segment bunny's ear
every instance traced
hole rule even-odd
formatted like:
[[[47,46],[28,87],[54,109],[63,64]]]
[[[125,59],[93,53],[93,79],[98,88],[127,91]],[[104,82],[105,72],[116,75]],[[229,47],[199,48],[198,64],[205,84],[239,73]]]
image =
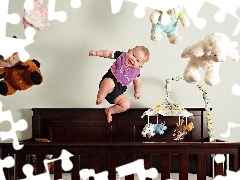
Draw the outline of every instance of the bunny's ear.
[[[203,41],[198,42],[198,43],[191,46],[186,47],[183,51],[181,55],[182,58],[195,57],[200,57],[204,55],[204,49],[202,44],[201,42]]]

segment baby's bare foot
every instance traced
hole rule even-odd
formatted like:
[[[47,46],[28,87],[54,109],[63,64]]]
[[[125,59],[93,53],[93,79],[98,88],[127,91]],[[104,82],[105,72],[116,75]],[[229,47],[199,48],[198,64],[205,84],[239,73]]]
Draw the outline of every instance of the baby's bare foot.
[[[112,121],[112,113],[108,110],[110,109],[106,108],[105,111],[107,117],[108,123],[111,123]]]
[[[101,104],[103,102],[103,98],[99,97],[97,97],[96,104],[97,105]]]

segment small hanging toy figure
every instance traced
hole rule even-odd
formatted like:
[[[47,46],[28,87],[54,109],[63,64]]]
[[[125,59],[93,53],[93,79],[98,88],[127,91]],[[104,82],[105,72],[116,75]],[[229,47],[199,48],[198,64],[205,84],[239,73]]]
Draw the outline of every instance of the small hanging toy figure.
[[[155,135],[154,128],[154,124],[150,123],[149,123],[144,126],[146,127],[144,127],[142,132],[141,133],[143,137],[144,137],[148,136],[149,138],[154,136]]]
[[[46,27],[50,26],[50,23],[48,22],[44,22],[48,17],[48,8],[47,6],[41,7],[41,5],[43,2],[43,0],[34,0],[34,8],[31,10],[30,11],[24,10],[24,14],[23,19],[24,28],[29,27],[29,26],[34,28],[36,31],[40,31],[44,29]]]
[[[192,130],[194,127],[193,123],[191,121],[187,126],[183,125],[184,121],[185,120],[181,119],[180,123],[174,130],[172,134],[175,138],[173,139],[176,140],[182,140],[187,133],[188,132],[192,131]]]
[[[150,18],[151,24],[152,22],[151,34],[150,39],[157,42],[158,41],[162,38],[161,33],[164,32],[166,33],[170,43],[173,44],[175,44],[181,41],[182,39],[182,37],[178,35],[178,21],[180,20],[183,27],[185,28],[190,26],[190,21],[187,16],[182,10],[182,6],[178,6],[167,11],[167,15],[169,16],[171,20],[170,21],[167,25],[162,22],[163,18],[162,18],[166,13],[164,14],[163,15],[164,12],[159,10],[155,10],[155,11],[151,13]]]

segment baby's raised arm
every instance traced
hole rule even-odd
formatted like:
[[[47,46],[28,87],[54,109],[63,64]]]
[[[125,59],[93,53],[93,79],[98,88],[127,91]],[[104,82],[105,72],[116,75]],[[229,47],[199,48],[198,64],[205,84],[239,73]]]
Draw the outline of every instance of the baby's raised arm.
[[[92,50],[89,52],[89,56],[97,56],[107,58],[113,58],[112,55],[113,52],[108,50],[101,50],[95,51],[97,50]]]

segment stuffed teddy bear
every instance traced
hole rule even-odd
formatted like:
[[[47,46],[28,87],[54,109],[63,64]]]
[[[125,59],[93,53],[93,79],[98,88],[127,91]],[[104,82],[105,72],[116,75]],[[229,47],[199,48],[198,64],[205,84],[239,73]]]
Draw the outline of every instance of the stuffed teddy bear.
[[[41,5],[43,2],[43,0],[34,0],[34,8],[31,10],[30,11],[24,10],[23,23],[25,28],[28,27],[33,27],[36,31],[40,31],[44,29],[46,27],[50,26],[50,23],[47,21],[48,22],[44,22],[46,18],[47,20],[48,15],[48,8],[47,6],[41,7]]]
[[[181,41],[182,39],[182,37],[178,35],[178,21],[180,20],[184,28],[189,27],[190,25],[190,21],[186,14],[182,11],[184,9],[180,6],[178,6],[167,11],[167,13],[170,17],[171,18],[171,22],[165,25],[161,22],[163,12],[159,10],[155,10],[155,11],[151,13],[150,18],[151,24],[152,22],[151,34],[150,39],[157,42],[158,41],[162,38],[161,33],[164,32],[166,33],[170,43],[173,44],[175,44]]]
[[[0,79],[2,79],[0,82],[0,94],[5,96],[14,94],[17,90],[25,90],[33,86],[34,85],[38,85],[42,83],[43,81],[43,77],[39,68],[40,64],[37,60],[33,59],[34,60],[28,60],[25,62],[20,62],[16,65],[11,67],[8,67],[0,68]]]
[[[198,69],[201,68],[205,70],[205,76],[204,80],[207,85],[214,86],[220,82],[219,71],[219,65],[227,59],[230,59],[235,61],[239,61],[239,53],[237,49],[238,43],[234,41],[232,41],[223,33],[215,32],[208,35],[202,40],[190,46],[186,47],[183,51],[181,55],[182,58],[190,58],[184,72],[183,76],[185,81],[189,83],[198,83],[201,79]]]

